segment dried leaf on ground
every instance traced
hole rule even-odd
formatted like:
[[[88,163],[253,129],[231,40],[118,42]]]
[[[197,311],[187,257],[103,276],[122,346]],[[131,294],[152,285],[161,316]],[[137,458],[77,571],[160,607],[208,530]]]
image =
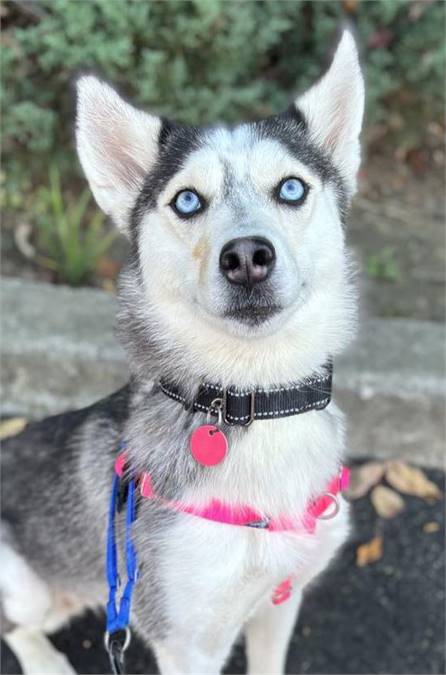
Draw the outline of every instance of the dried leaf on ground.
[[[350,13],[356,13],[358,6],[359,0],[343,0],[342,5],[343,8],[345,12]]]
[[[371,501],[378,515],[383,518],[388,519],[393,518],[399,514],[405,507],[404,501],[398,493],[391,489],[382,485],[378,485],[371,491]]]
[[[0,421],[0,440],[3,440],[9,437],[14,436],[21,432],[25,427],[27,423],[27,419],[20,417],[12,418],[6,420]]]
[[[382,478],[384,474],[385,466],[383,463],[377,462],[368,462],[360,466],[353,468],[351,472],[349,489],[345,493],[348,498],[353,500],[358,499],[366,495],[372,487],[376,485]]]
[[[356,552],[356,564],[358,567],[362,567],[381,559],[383,554],[383,541],[381,536],[375,536],[370,541],[359,546]]]
[[[101,288],[105,291],[111,294],[116,294],[116,286],[114,281],[110,279],[103,279],[101,282]]]
[[[394,488],[405,494],[415,496],[426,499],[440,499],[442,494],[437,485],[429,479],[421,469],[406,464],[405,462],[400,461],[398,462],[390,462],[387,467],[385,477],[388,483]]]
[[[440,527],[440,526],[437,522],[433,521],[424,524],[422,530],[426,533],[434,533],[439,531]]]

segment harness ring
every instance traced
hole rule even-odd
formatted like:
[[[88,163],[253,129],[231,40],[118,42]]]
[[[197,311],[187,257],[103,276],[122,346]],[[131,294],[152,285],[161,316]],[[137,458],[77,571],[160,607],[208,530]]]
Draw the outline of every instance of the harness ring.
[[[330,492],[327,492],[322,495],[331,499],[331,505],[328,505],[333,507],[328,514],[321,513],[317,518],[319,520],[329,520],[334,518],[338,513],[340,509],[340,504],[337,496]]]

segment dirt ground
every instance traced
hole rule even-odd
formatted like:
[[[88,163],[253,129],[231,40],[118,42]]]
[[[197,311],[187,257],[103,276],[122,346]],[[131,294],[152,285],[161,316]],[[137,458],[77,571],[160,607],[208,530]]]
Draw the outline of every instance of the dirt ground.
[[[349,219],[347,237],[357,255],[361,270],[362,299],[368,314],[387,317],[411,317],[426,320],[444,321],[445,315],[445,185],[443,171],[439,167],[426,171],[415,172],[406,165],[378,157],[368,159],[360,178],[359,191],[355,198]]]
[[[367,157],[360,175],[359,186],[347,224],[347,237],[359,265],[362,302],[367,315],[386,317],[409,317],[426,320],[444,321],[445,315],[445,184],[441,162],[431,166],[425,163],[412,165],[399,161],[387,153]],[[2,274],[6,276],[20,276],[51,281],[50,274],[23,257],[15,242],[13,224],[18,222],[16,216],[10,217],[5,213],[2,253]],[[127,253],[127,243],[121,239],[116,241],[107,258],[101,261],[101,269],[92,283],[113,291],[114,279]]]

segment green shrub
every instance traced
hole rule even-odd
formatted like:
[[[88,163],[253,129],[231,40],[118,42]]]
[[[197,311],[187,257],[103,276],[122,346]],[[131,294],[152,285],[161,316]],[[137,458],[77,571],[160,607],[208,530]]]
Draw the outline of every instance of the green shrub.
[[[262,116],[285,108],[293,92],[312,81],[326,62],[339,25],[346,16],[356,24],[365,63],[368,86],[368,123],[387,123],[390,108],[401,110],[406,122],[403,131],[411,136],[411,142],[421,142],[426,120],[442,119],[444,76],[444,3],[395,0],[347,1],[343,2],[288,0],[239,1],[235,0],[142,1],[124,0],[38,0],[16,3],[11,0],[3,3],[4,22],[2,59],[3,85],[3,145],[6,188],[17,191],[24,180],[38,185],[43,167],[55,159],[66,177],[80,175],[73,151],[73,95],[69,85],[75,71],[96,69],[139,103],[189,123],[199,123]]]
[[[76,200],[67,200],[62,193],[59,170],[56,165],[51,165],[49,172],[49,186],[41,186],[36,192],[34,202],[36,246],[37,250],[37,262],[56,273],[58,281],[64,282],[74,286],[88,282],[96,269],[99,258],[107,251],[117,234],[117,232],[105,233],[104,224],[105,216],[96,208],[91,215],[87,211],[92,195],[87,187]],[[88,227],[86,225],[88,215]]]
[[[386,246],[377,253],[368,255],[366,261],[366,269],[368,276],[374,279],[390,282],[396,282],[400,280],[400,271],[396,256],[395,250],[391,247]]]

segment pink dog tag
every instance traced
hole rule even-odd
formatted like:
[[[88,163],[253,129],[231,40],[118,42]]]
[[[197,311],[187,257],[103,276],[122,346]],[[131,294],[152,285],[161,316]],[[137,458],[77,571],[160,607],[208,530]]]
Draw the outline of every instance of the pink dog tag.
[[[226,436],[216,425],[206,424],[195,429],[190,438],[190,451],[196,462],[204,466],[213,466],[222,462],[226,455],[228,448],[228,442]]]

